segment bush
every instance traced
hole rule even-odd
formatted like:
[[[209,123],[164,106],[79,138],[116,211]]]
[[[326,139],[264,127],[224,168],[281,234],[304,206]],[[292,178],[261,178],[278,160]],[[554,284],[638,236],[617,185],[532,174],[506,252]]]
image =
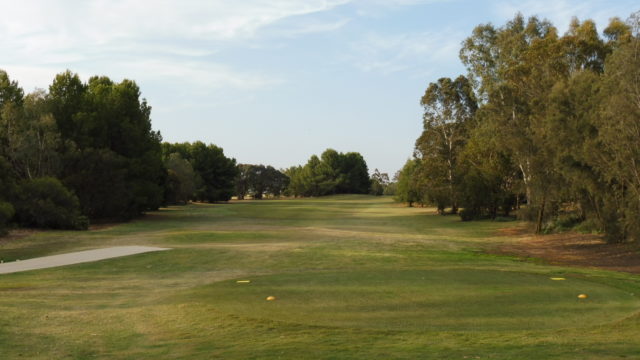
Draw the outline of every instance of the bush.
[[[577,214],[562,214],[554,219],[547,222],[544,226],[542,230],[544,234],[557,233],[572,230],[580,225],[584,220],[584,218]]]
[[[19,188],[17,201],[15,203],[17,221],[23,225],[41,228],[68,229],[88,229],[88,221],[86,217],[81,216],[78,197],[70,191],[57,179],[48,177],[24,181]]]
[[[528,221],[531,222],[535,222],[537,219],[538,211],[538,207],[528,205],[526,206],[522,206],[517,212],[517,216],[518,220]]]
[[[0,201],[0,235],[4,235],[6,232],[6,227],[7,223],[11,220],[15,213],[13,206],[9,203]]]
[[[472,208],[465,208],[461,210],[458,213],[462,221],[470,221],[478,219],[480,216],[480,212]]]
[[[588,219],[578,224],[574,227],[574,230],[581,233],[593,234],[594,233],[600,233],[602,229],[600,225],[593,219]]]

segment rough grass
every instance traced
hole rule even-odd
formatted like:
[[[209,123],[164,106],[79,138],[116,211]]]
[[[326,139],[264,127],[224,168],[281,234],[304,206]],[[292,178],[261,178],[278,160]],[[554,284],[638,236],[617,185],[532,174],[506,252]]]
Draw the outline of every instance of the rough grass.
[[[19,240],[0,243],[0,258],[8,261],[90,248],[135,244],[174,248],[170,251],[144,254],[39,271],[0,275],[0,358],[141,359],[176,358],[301,359],[431,358],[440,359],[616,359],[637,357],[640,352],[640,276],[621,273],[551,266],[483,253],[483,249],[510,240],[496,235],[498,230],[517,223],[476,222],[462,223],[457,217],[436,215],[429,209],[399,207],[386,198],[344,196],[321,199],[237,202],[226,205],[195,205],[164,209],[127,224],[85,232],[40,232]],[[576,299],[581,292],[591,296],[585,300]],[[549,277],[566,277],[566,281],[552,281]],[[274,302],[264,300],[271,295],[278,297]],[[252,280],[240,285],[236,280]]]

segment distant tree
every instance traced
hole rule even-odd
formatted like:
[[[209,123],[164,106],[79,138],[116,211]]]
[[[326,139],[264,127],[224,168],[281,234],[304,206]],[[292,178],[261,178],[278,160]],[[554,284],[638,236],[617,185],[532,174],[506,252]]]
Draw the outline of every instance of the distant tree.
[[[290,179],[286,193],[296,196],[320,196],[332,194],[350,193],[365,194],[369,192],[370,184],[367,165],[361,154],[353,152],[347,153],[340,153],[332,149],[328,149],[319,157],[313,154],[304,167],[295,167],[287,169],[284,174]]]
[[[280,196],[285,190],[289,184],[290,180],[288,176],[282,171],[276,169],[271,166],[267,166],[265,170],[265,175],[266,181],[265,188],[265,192],[274,196]]]
[[[388,174],[384,173],[380,173],[378,169],[376,168],[371,176],[370,183],[371,183],[370,190],[370,194],[378,196],[385,194],[385,192],[390,183]]]
[[[195,171],[199,174],[202,179],[203,186],[196,190],[196,195],[199,200],[212,202],[217,201],[228,201],[234,193],[234,180],[237,174],[236,162],[235,159],[227,158],[224,154],[223,149],[212,144],[206,145],[201,142],[195,142],[192,146],[193,166]]]
[[[396,196],[397,192],[397,181],[399,172],[397,172],[393,179],[387,186],[384,191],[383,195],[392,196]]]
[[[166,195],[168,203],[182,203],[186,204],[189,200],[193,198],[196,188],[196,178],[195,173],[191,164],[188,160],[182,158],[180,154],[176,152],[169,155],[165,161],[165,165],[169,173],[169,178],[171,182],[170,192]]]
[[[236,180],[238,173],[235,159],[229,158],[225,156],[222,148],[212,144],[207,145],[202,142],[198,141],[193,143],[176,143],[178,144],[165,143],[161,146],[165,159],[175,152],[192,165],[195,176],[195,199],[202,201],[214,202],[217,201],[228,201],[235,192]]]
[[[397,178],[396,201],[407,203],[411,207],[415,202],[424,203],[424,191],[421,183],[421,177],[417,175],[420,170],[420,162],[416,159],[409,159],[405,164],[396,177]]]
[[[250,188],[250,178],[253,165],[247,164],[238,164],[238,173],[235,180],[235,193],[238,199],[241,200],[245,198],[249,194]]]
[[[302,169],[300,175],[302,178],[303,189],[302,196],[322,196],[336,193],[337,179],[335,171],[329,163],[323,162],[320,158],[313,154],[311,157]]]
[[[278,196],[286,189],[289,184],[289,177],[281,171],[277,170],[271,166],[243,164],[238,165],[239,174],[236,179],[236,194],[239,199],[243,199],[248,193],[255,199],[262,199],[263,195],[269,195]]]
[[[370,181],[367,164],[361,154],[354,152],[350,152],[345,154],[340,154],[341,158],[341,165],[339,169],[340,177],[339,175],[337,192],[342,193],[346,193],[365,194],[369,192],[370,185]]]
[[[284,194],[288,196],[292,196],[296,197],[303,196],[305,188],[305,186],[302,175],[302,166],[292,166],[284,171],[284,174],[290,179],[288,185],[284,191]]]

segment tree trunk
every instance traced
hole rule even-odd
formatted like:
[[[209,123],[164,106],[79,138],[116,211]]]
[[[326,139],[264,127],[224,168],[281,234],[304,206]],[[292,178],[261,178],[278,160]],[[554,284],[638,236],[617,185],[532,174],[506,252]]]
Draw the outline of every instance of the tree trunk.
[[[543,195],[542,202],[538,211],[537,221],[536,226],[536,234],[540,234],[542,230],[542,224],[544,216],[545,207],[546,203],[546,197],[547,196]]]

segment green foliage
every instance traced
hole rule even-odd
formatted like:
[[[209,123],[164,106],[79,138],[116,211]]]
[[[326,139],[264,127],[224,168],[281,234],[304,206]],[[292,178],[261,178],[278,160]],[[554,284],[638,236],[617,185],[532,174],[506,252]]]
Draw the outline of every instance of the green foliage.
[[[460,211],[459,210],[459,215],[462,221],[466,221],[477,220],[479,219],[481,214],[480,213],[476,208],[470,207],[469,208],[465,208]]]
[[[150,210],[156,209],[162,204],[166,174],[161,157],[161,135],[151,129],[150,108],[144,99],[140,100],[140,91],[135,82],[128,80],[116,83],[105,77],[92,77],[86,84],[82,83],[77,75],[68,71],[57,76],[48,90],[52,112],[64,143],[62,153],[64,164],[61,179],[78,195],[83,213],[93,218],[128,219]]]
[[[4,235],[6,233],[6,229],[7,225],[13,217],[15,214],[15,210],[11,204],[7,202],[3,201],[0,201],[0,235]]]
[[[31,180],[26,180],[20,186],[16,201],[16,218],[21,225],[43,228],[66,229],[86,229],[88,226],[87,218],[81,215],[78,198],[62,184],[59,180],[49,177],[44,177]]]
[[[378,169],[375,169],[373,174],[371,175],[370,184],[371,182],[369,194],[378,196],[383,195],[389,195],[387,190],[391,183],[389,177],[387,173],[380,173]]]
[[[560,215],[552,219],[545,224],[543,228],[543,233],[547,234],[552,233],[556,233],[565,231],[572,230],[582,223],[585,219],[578,214],[572,213]]]
[[[636,164],[640,163],[639,126],[640,110],[638,106],[640,70],[639,55],[640,15],[636,12],[626,23],[614,17],[604,32],[606,40],[602,39],[593,21],[573,19],[568,32],[561,37],[552,24],[534,17],[526,19],[519,14],[500,28],[489,24],[477,26],[463,44],[459,56],[468,69],[469,81],[461,77],[455,81],[445,78],[429,85],[421,102],[424,109],[424,131],[416,143],[415,157],[419,164],[404,169],[403,175],[411,173],[411,179],[400,175],[398,186],[399,199],[410,202],[420,199],[436,205],[441,213],[448,206],[454,211],[461,205],[463,220],[491,217],[507,216],[526,202],[526,206],[518,212],[520,218],[535,222],[537,233],[572,227],[566,216],[604,232],[609,241],[637,241],[640,230],[640,183]]]
[[[430,84],[421,100],[424,111],[423,132],[416,142],[415,156],[421,161],[419,173],[425,186],[427,200],[436,205],[442,213],[446,207],[451,207],[452,213],[456,213],[459,206],[460,196],[457,188],[460,181],[459,156],[467,140],[469,126],[468,122],[472,120],[477,109],[477,105],[471,84],[463,75],[453,80],[446,78],[441,78],[435,83]]]
[[[284,173],[270,166],[245,164],[238,164],[238,174],[235,181],[236,196],[242,200],[246,195],[250,195],[255,199],[261,199],[265,195],[280,196],[285,190],[289,184],[289,177]]]
[[[394,181],[389,183],[384,190],[383,195],[390,196],[395,196],[397,192],[397,182]]]
[[[365,194],[369,192],[370,186],[370,182],[367,165],[361,154],[353,152],[345,153],[340,153],[332,149],[328,149],[319,157],[313,154],[304,167],[294,167],[286,170],[285,174],[289,177],[290,181],[286,193],[294,196],[322,196],[332,194],[345,194],[349,193],[358,194]]]
[[[598,128],[597,143],[602,150],[596,154],[594,161],[595,167],[606,185],[607,191],[602,202],[609,212],[616,215],[603,218],[604,226],[611,241],[640,240],[640,177],[638,177],[638,164],[640,164],[640,146],[638,140],[640,136],[640,106],[638,102],[640,94],[640,13],[636,13],[632,25],[634,37],[631,41],[621,45],[607,59],[605,73],[602,80],[603,89],[606,96],[602,100],[603,110],[596,123]]]
[[[165,194],[165,201],[170,204],[182,203],[186,204],[189,200],[193,198],[196,188],[196,175],[190,162],[182,157],[178,152],[170,153],[165,162],[168,173],[168,181]]]
[[[55,120],[52,115],[46,93],[42,90],[37,90],[24,98],[21,108],[8,103],[3,109],[3,116],[0,116],[0,127],[5,135],[3,141],[3,151],[7,159],[11,164],[15,176],[22,179],[29,179],[38,177],[59,175],[61,167],[61,158],[60,153],[61,139]]]
[[[10,79],[6,71],[0,69],[0,108],[1,108],[8,104],[13,104],[17,106],[21,106],[24,98],[24,94],[23,90],[19,86],[17,82]]]
[[[229,200],[235,191],[235,179],[238,173],[235,159],[227,158],[224,154],[223,149],[212,144],[207,145],[199,141],[192,143],[180,143],[176,144],[164,143],[162,149],[165,158],[169,158],[173,154],[179,154],[181,158],[187,160],[191,165],[195,174],[194,185],[195,183],[195,191],[193,197],[195,200],[211,202]]]
[[[397,187],[395,197],[396,201],[407,203],[411,207],[415,202],[424,203],[424,192],[421,182],[421,176],[419,176],[419,168],[420,164],[417,159],[409,159],[397,175]]]

